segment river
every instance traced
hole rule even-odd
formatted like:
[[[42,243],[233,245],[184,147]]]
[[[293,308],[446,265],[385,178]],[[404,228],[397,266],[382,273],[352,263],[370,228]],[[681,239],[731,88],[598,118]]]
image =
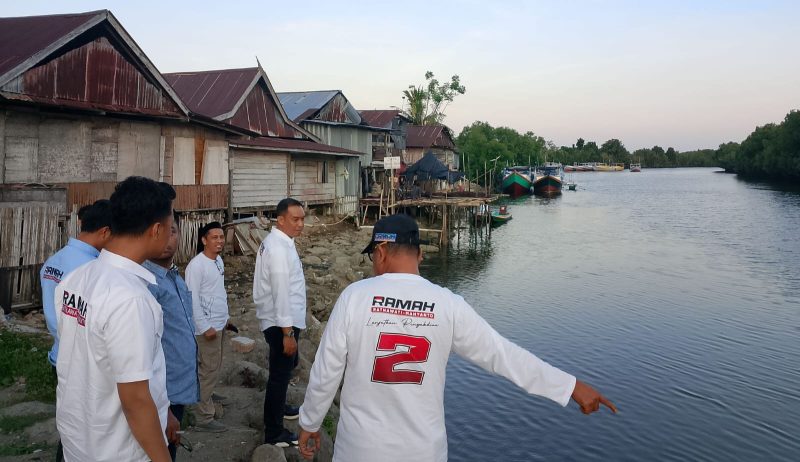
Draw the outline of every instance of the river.
[[[513,220],[493,230],[489,240],[462,231],[445,254],[427,257],[421,271],[426,277],[463,295],[500,333],[554,365],[595,386],[620,408],[617,416],[606,410],[585,417],[573,402],[565,409],[543,398],[528,395],[507,381],[454,356],[449,362],[445,398],[450,461],[666,460],[712,461],[795,460],[800,452],[800,193],[757,183],[749,183],[711,169],[646,169],[641,173],[575,173],[578,190],[550,199],[527,197],[509,202]]]

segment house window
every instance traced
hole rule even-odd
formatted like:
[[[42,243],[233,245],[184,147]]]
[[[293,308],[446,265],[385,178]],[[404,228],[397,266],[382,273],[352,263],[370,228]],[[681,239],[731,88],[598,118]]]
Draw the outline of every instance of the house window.
[[[317,181],[319,183],[329,183],[328,172],[328,161],[322,161],[318,162]]]
[[[289,173],[289,184],[294,184],[295,182],[295,173],[296,169],[295,162],[293,159],[291,162],[290,160]]]

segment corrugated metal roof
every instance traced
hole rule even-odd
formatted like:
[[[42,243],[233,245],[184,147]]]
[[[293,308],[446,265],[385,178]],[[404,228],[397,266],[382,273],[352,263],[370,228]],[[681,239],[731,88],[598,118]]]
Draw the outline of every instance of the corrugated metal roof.
[[[318,154],[322,154],[346,156],[361,156],[361,153],[346,149],[305,140],[277,138],[273,137],[261,137],[249,140],[230,140],[230,145],[235,147],[237,146],[261,148],[272,150]]]
[[[0,18],[0,76],[5,74],[65,36],[99,15],[106,14],[106,9],[84,13],[4,18]]]
[[[454,149],[455,145],[448,129],[442,125],[431,126],[409,125],[408,128],[406,146],[410,148],[421,148],[440,147]]]
[[[172,73],[163,74],[164,77],[192,112],[215,118],[232,112],[236,106],[242,99],[259,72],[259,67],[248,68]]]
[[[360,112],[363,122],[370,126],[385,128],[391,128],[393,120],[400,112],[399,110],[362,110]]]
[[[277,93],[281,103],[289,118],[296,122],[300,122],[312,116],[340,92],[339,90],[331,90],[327,91],[289,92]]]

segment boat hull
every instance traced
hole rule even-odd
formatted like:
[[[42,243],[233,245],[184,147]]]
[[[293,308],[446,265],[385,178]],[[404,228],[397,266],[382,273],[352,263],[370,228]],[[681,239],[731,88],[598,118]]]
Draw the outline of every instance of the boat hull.
[[[545,175],[536,180],[533,185],[534,194],[539,195],[547,196],[561,194],[562,190],[562,181],[559,177],[550,175]]]
[[[503,179],[501,186],[502,192],[509,195],[512,197],[518,197],[523,195],[530,194],[531,184],[530,180],[526,178],[522,175],[516,172],[512,172]]]

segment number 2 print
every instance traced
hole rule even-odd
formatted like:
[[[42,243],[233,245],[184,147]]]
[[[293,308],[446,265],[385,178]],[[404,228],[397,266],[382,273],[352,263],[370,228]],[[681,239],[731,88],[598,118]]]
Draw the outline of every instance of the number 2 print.
[[[376,351],[391,351],[395,353],[375,357],[371,381],[390,384],[421,384],[424,377],[424,372],[405,369],[396,369],[403,363],[423,363],[427,361],[431,346],[431,342],[426,337],[403,334],[381,333],[378,340]],[[398,352],[398,347],[407,347],[408,351]]]

